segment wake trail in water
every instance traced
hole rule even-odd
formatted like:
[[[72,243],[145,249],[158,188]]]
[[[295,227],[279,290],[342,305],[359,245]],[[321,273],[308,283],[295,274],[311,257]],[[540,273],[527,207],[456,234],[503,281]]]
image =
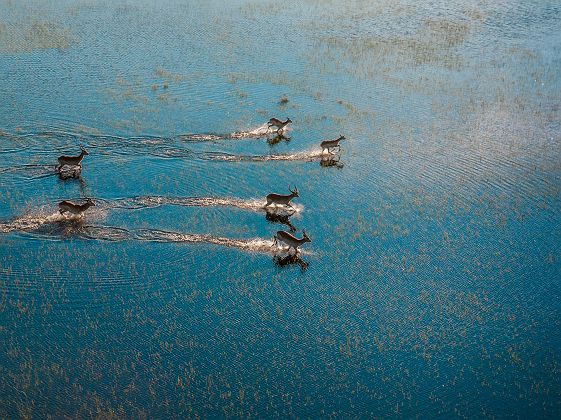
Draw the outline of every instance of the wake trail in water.
[[[261,138],[273,135],[285,134],[287,131],[287,127],[282,129],[277,132],[276,128],[270,127],[266,123],[262,125],[246,131],[236,132],[229,135],[225,138],[237,139],[252,138]]]
[[[0,233],[8,233],[16,231],[27,232],[42,230],[44,226],[46,231],[53,232],[65,232],[74,229],[79,226],[84,224],[86,220],[99,219],[105,217],[106,213],[103,208],[94,208],[85,214],[79,215],[68,213],[62,214],[57,211],[53,213],[47,210],[43,211],[38,211],[21,216],[5,222],[0,222]]]
[[[280,161],[309,161],[320,160],[325,156],[320,149],[286,154],[254,155],[239,155],[220,152],[195,152],[186,148],[179,148],[164,146],[158,146],[142,151],[146,155],[167,159],[182,159],[197,158],[203,160],[230,162],[257,162]],[[29,179],[38,179],[51,176],[55,176],[59,174],[56,170],[56,165],[52,164],[26,164],[7,167],[0,167],[0,174],[11,174]],[[139,155],[121,148],[111,155],[125,155],[132,156]]]
[[[57,175],[56,166],[53,164],[26,164],[22,165],[17,165],[6,167],[0,167],[0,174],[13,175],[18,176],[29,179],[38,179]]]
[[[293,208],[283,206],[273,207],[275,206],[265,207],[267,201],[263,199],[247,199],[212,197],[177,197],[155,196],[140,196],[136,197],[111,200],[101,200],[107,208],[126,209],[135,209],[152,208],[167,205],[171,205],[189,207],[232,207],[255,212],[268,212],[289,215],[303,211],[303,206],[298,204],[292,204]]]
[[[60,131],[49,131],[6,136],[0,133],[0,137],[12,139],[16,138],[26,149],[31,149],[35,155],[51,156],[52,165],[45,164],[25,165],[6,167],[0,167],[0,173],[16,173],[32,179],[53,175],[53,167],[56,167],[56,156],[71,153],[69,149],[75,147],[77,143],[91,150],[97,150],[97,154],[112,156],[137,156],[146,155],[169,159],[177,158],[181,159],[198,158],[206,160],[238,162],[247,161],[254,162],[310,160],[319,158],[323,155],[320,150],[307,151],[289,154],[253,155],[239,155],[217,152],[198,152],[186,147],[185,142],[219,142],[220,140],[269,137],[277,134],[276,130],[264,124],[257,127],[244,131],[227,134],[189,134],[172,137],[145,136],[139,137],[124,137],[96,134],[71,133]],[[13,152],[17,149],[12,146],[1,152],[8,154]],[[48,139],[50,148],[44,149]],[[286,128],[278,132],[282,134],[286,132]]]
[[[206,152],[198,153],[197,155],[200,159],[217,161],[236,162],[256,162],[279,161],[309,161],[321,159],[324,155],[320,149],[313,150],[288,154],[255,155],[238,155],[216,152]]]
[[[15,231],[34,231],[45,225],[52,225],[62,229],[65,224],[74,225],[79,222],[83,224],[84,220],[99,219],[105,217],[107,209],[126,209],[131,210],[153,208],[165,205],[192,207],[232,207],[255,212],[266,212],[289,216],[303,211],[304,207],[298,204],[293,204],[293,208],[282,206],[276,206],[265,207],[266,201],[257,199],[248,199],[209,197],[176,197],[154,196],[139,196],[137,197],[109,200],[99,198],[95,200],[97,205],[82,215],[73,215],[69,213],[61,214],[58,211],[54,213],[47,211],[43,212],[39,211],[21,216],[6,222],[0,222],[0,233],[7,233]]]
[[[31,131],[29,132],[13,134],[0,131],[0,137],[18,145],[18,148],[4,148],[0,143],[0,153],[12,153],[25,149],[44,145],[45,139],[76,143],[88,143],[89,147],[110,146],[136,146],[143,145],[145,146],[178,142],[217,142],[221,140],[252,138],[261,138],[273,135],[284,134],[288,131],[287,126],[278,132],[274,127],[269,127],[267,123],[246,130],[229,133],[192,133],[169,136],[146,135],[129,137],[114,135],[91,133],[63,131],[64,130],[44,130],[36,132]],[[57,144],[56,148],[61,147]]]
[[[62,240],[69,238],[75,238],[100,241],[120,242],[125,241],[133,241],[163,243],[203,243],[239,249],[244,251],[274,255],[285,253],[288,249],[277,246],[272,240],[262,238],[236,239],[205,234],[185,233],[155,229],[128,229],[119,227],[98,225],[86,225],[79,217],[67,218],[59,214],[21,218],[16,221],[0,224],[0,233],[6,233],[20,231],[33,238],[39,239]]]
[[[77,222],[81,221],[81,216],[71,215],[66,216],[57,212],[52,214],[35,214],[22,216],[8,222],[0,222],[0,233],[9,233],[15,231],[30,231],[38,229],[45,225],[51,225]]]
[[[135,239],[142,241],[172,243],[205,243],[244,250],[252,252],[266,253],[275,254],[279,249],[272,241],[261,238],[243,239],[234,239],[204,234],[182,233],[153,229],[139,229],[134,232]]]
[[[203,142],[208,141],[213,142],[217,142],[221,140],[238,139],[255,139],[286,134],[289,129],[286,127],[278,131],[273,127],[269,127],[267,123],[261,125],[244,131],[240,131],[227,134],[207,133],[209,134],[185,134],[177,136],[175,138],[182,141]]]

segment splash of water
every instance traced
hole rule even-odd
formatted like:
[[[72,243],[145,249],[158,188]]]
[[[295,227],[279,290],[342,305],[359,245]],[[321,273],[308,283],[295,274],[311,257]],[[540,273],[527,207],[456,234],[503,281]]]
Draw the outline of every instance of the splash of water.
[[[274,250],[277,248],[273,241],[260,238],[244,239],[233,239],[205,234],[183,233],[153,229],[140,229],[133,232],[135,239],[143,241],[154,242],[163,242],[168,243],[172,242],[187,243],[206,243],[228,247],[231,247],[253,252],[268,253],[274,253]]]
[[[236,155],[224,153],[215,153],[207,152],[197,154],[200,158],[209,160],[233,162],[255,162],[278,161],[308,161],[321,159],[324,155],[320,149],[311,150],[289,154],[254,155]]]
[[[8,233],[16,231],[29,232],[37,230],[46,225],[58,226],[62,226],[66,224],[70,225],[74,225],[78,222],[82,223],[86,220],[97,219],[102,219],[107,214],[104,208],[95,207],[88,210],[87,213],[79,214],[74,214],[67,212],[62,214],[58,211],[54,213],[41,210],[26,214],[6,222],[0,222],[0,233]]]
[[[40,216],[36,215],[21,217],[11,222],[0,224],[0,233],[8,233],[16,231],[24,232],[32,237],[43,239],[63,239],[71,237],[93,240],[106,241],[123,241],[132,240],[146,242],[171,243],[204,243],[239,249],[244,251],[276,255],[286,253],[289,249],[274,243],[272,239],[257,238],[243,239],[236,239],[205,234],[185,233],[155,229],[142,229],[130,230],[120,227],[97,225],[86,225],[83,218],[75,215],[67,216],[56,213]]]
[[[223,197],[177,197],[155,196],[139,196],[137,197],[119,199],[112,201],[105,201],[105,206],[109,208],[132,209],[152,208],[164,205],[172,205],[190,207],[233,207],[255,212],[264,211],[280,214],[285,214],[289,215],[302,212],[304,208],[301,204],[292,204],[292,208],[284,206],[274,206],[266,207],[266,201],[262,199],[243,199]]]
[[[267,123],[259,126],[252,129],[246,131],[236,132],[229,135],[229,138],[237,139],[250,138],[258,138],[263,137],[277,133],[276,129],[272,127],[269,127]],[[287,130],[285,128],[278,133],[283,133]]]
[[[46,224],[53,224],[68,221],[73,221],[80,220],[80,215],[70,215],[66,216],[58,213],[39,215],[41,214],[32,214],[23,216],[15,219],[9,222],[0,223],[0,233],[8,233],[14,231],[28,231],[35,230]]]
[[[175,243],[207,243],[231,248],[235,248],[250,252],[267,253],[265,254],[277,255],[288,251],[288,247],[279,246],[272,240],[262,238],[240,239],[235,239],[205,234],[183,233],[154,229],[139,229],[132,232],[134,239],[142,241],[152,242]]]

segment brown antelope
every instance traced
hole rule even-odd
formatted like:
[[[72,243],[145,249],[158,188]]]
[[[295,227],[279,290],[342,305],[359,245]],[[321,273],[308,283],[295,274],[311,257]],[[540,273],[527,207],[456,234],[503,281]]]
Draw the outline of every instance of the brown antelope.
[[[277,128],[277,133],[278,133],[283,129],[290,123],[292,123],[291,119],[287,117],[286,121],[282,121],[276,118],[271,118],[268,122],[268,128],[275,127]]]
[[[296,253],[297,253],[300,246],[307,242],[311,242],[311,240],[303,229],[303,236],[300,240],[289,233],[285,231],[278,231],[274,237],[273,240],[274,245],[279,245],[279,241],[284,243],[289,246],[288,252],[293,247]]]
[[[299,197],[299,193],[296,185],[294,190],[288,189],[292,193],[288,195],[284,195],[272,193],[268,194],[266,197],[267,202],[265,206],[266,208],[272,204],[279,205],[284,205],[289,207],[294,208],[289,202],[295,197]]]
[[[341,149],[340,148],[339,142],[345,139],[345,137],[341,135],[337,139],[333,140],[328,140],[322,141],[320,145],[322,149],[322,155],[326,149],[329,153],[331,153],[331,149],[337,148]]]
[[[92,200],[88,198],[86,203],[80,205],[69,201],[63,201],[58,204],[60,214],[64,214],[65,212],[69,212],[75,215],[80,215],[86,211],[90,207],[96,205]]]
[[[82,147],[80,147],[81,151],[80,155],[76,156],[60,156],[58,159],[59,164],[57,168],[59,172],[63,167],[67,165],[72,166],[80,166],[81,168],[81,162],[84,157],[84,156],[90,154]]]

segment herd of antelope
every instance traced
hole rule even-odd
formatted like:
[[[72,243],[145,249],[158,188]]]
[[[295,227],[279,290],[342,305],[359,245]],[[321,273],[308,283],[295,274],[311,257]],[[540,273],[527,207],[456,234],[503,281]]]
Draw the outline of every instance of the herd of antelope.
[[[299,193],[297,187],[292,190],[289,185],[290,194],[282,195],[284,194],[271,193],[266,196],[266,203],[263,208],[267,211],[267,220],[272,220],[279,221],[289,226],[291,231],[297,230],[290,223],[288,219],[293,214],[295,210],[291,203],[294,198],[299,197]],[[89,154],[86,149],[81,146],[81,153],[77,156],[67,156],[63,155],[58,158],[58,166],[55,168],[61,177],[66,178],[65,174],[80,174],[82,168],[81,164],[84,157]],[[296,256],[299,252],[299,248],[306,242],[312,242],[304,230],[302,232],[303,236],[299,239],[289,232],[280,230],[273,236],[273,244],[278,247],[280,241],[288,246],[288,254],[293,249]],[[67,200],[61,201],[58,205],[59,211],[62,216],[68,213],[80,217],[91,207],[96,205],[92,199],[88,198],[84,204],[78,204]],[[320,143],[323,156],[326,151],[329,157],[332,155],[334,150],[340,151],[340,141],[346,138],[341,135],[337,139],[329,140],[325,140]],[[269,130],[273,127],[277,134],[281,134],[292,121],[289,117],[284,121],[275,118],[271,118],[266,125]],[[290,210],[291,214],[278,215],[272,211],[278,207]]]

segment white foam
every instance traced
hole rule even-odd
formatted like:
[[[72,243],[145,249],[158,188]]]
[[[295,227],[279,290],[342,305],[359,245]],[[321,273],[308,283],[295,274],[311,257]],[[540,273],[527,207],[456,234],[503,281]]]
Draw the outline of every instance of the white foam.
[[[277,129],[274,127],[269,127],[267,123],[264,124],[246,131],[237,132],[233,133],[228,137],[236,139],[239,138],[254,138],[265,137],[271,135],[285,134],[288,130],[288,127],[285,127],[277,132]]]
[[[0,224],[0,232],[7,233],[14,231],[25,231],[37,229],[43,225],[60,222],[67,220],[79,220],[81,216],[73,215],[65,216],[57,212],[52,214],[44,215],[28,215],[17,218],[9,222]]]
[[[299,152],[291,154],[253,155],[236,155],[212,153],[213,154],[207,153],[206,156],[209,159],[214,160],[234,162],[248,161],[253,162],[278,161],[282,161],[313,160],[321,158],[324,156],[321,149],[314,149],[314,150]]]
[[[141,229],[134,232],[134,237],[139,240],[153,242],[163,242],[167,243],[171,242],[206,243],[244,250],[250,252],[267,253],[265,254],[276,255],[289,252],[289,247],[275,244],[274,241],[262,238],[240,239],[235,239],[204,234],[183,233],[151,229]]]
[[[63,214],[59,212],[51,213],[44,212],[43,214],[41,210],[18,217],[8,222],[0,223],[0,233],[7,233],[15,231],[32,231],[38,229],[42,226],[50,224],[65,222],[70,222],[83,221],[86,217],[89,219],[93,218],[100,219],[106,216],[106,209],[97,206],[88,209],[86,213],[78,214],[74,214],[67,212]]]
[[[149,242],[174,243],[205,243],[243,250],[249,252],[263,253],[275,256],[279,255],[290,254],[290,248],[274,242],[272,239],[257,238],[243,239],[235,239],[205,234],[185,233],[152,229],[146,229],[128,230],[124,228],[108,226],[84,225],[80,224],[79,227],[69,229],[68,234],[87,239],[107,241],[114,241],[135,240]],[[0,233],[8,233],[14,231],[22,231],[32,233],[43,225],[71,221],[80,221],[84,219],[79,215],[63,215],[59,213],[55,213],[42,216],[34,215],[21,217],[11,222],[0,224]],[[309,254],[309,252],[300,250],[298,254]],[[39,230],[36,234],[40,237],[44,236]]]

